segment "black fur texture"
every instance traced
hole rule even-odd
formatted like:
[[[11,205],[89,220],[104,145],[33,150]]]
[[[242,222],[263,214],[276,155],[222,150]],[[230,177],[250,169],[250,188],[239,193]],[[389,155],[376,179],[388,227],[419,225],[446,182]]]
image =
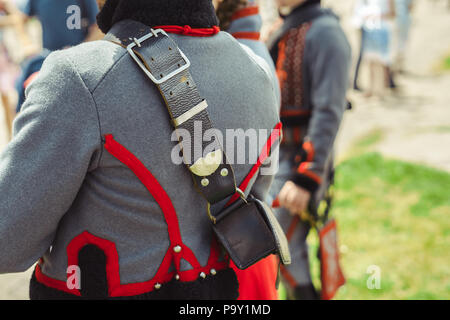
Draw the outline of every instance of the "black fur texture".
[[[208,28],[218,25],[218,20],[211,0],[107,0],[104,6],[97,17],[97,22],[102,32],[107,33],[114,24],[120,21],[128,19],[138,21],[152,27],[160,25],[179,25],[181,26],[188,25],[194,28]]]

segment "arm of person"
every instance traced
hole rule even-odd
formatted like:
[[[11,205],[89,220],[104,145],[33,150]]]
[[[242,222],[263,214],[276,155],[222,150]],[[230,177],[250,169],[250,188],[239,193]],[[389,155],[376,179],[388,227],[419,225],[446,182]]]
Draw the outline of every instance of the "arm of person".
[[[14,123],[14,138],[0,155],[0,244],[0,273],[24,272],[37,261],[51,246],[60,220],[70,208],[87,173],[96,168],[101,154],[101,138],[97,114],[92,96],[67,56],[67,52],[61,51],[50,55],[44,64],[41,72],[37,79],[33,81],[27,89],[27,98],[18,117]]]
[[[312,193],[314,193],[322,182],[326,163],[332,151],[335,139],[337,135],[343,115],[347,105],[346,95],[349,82],[349,74],[351,59],[351,49],[345,36],[341,29],[328,27],[321,29],[310,43],[310,49],[305,54],[305,60],[307,64],[310,83],[310,99],[312,106],[312,113],[303,147],[303,155],[293,182]]]
[[[308,50],[305,54],[305,62],[308,67],[308,77],[310,81],[310,98],[312,105],[312,113],[306,137],[301,152],[301,157],[293,179],[285,184],[278,197],[280,205],[286,208],[293,214],[301,214],[306,210],[311,197],[318,189],[323,182],[326,163],[332,151],[334,142],[346,107],[346,93],[349,81],[349,73],[351,58],[350,47],[343,32],[334,28],[327,28],[318,32],[307,45]]]

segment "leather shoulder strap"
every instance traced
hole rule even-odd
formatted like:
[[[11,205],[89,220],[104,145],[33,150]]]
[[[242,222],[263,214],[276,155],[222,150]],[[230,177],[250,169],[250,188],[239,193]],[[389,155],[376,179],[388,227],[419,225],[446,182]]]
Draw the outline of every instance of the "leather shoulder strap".
[[[162,96],[173,125],[177,133],[184,158],[184,162],[192,174],[196,187],[211,206],[241,191],[237,189],[233,169],[228,162],[218,136],[214,133],[212,141],[203,141],[205,132],[214,128],[207,110],[209,104],[201,96],[189,70],[190,62],[178,47],[176,43],[162,29],[154,30],[136,21],[127,20],[116,24],[106,36],[105,40],[111,41],[127,49],[130,55],[146,75],[152,80],[159,90]],[[198,148],[197,144],[202,146],[200,152],[196,152]],[[190,139],[185,139],[186,132],[190,135]],[[214,223],[214,218],[210,213],[210,217]]]

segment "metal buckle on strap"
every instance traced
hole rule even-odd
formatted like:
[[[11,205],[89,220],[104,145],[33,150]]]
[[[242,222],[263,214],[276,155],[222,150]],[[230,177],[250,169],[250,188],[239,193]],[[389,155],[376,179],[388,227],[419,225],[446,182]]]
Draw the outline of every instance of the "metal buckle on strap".
[[[209,218],[214,225],[215,223],[216,225],[217,221],[216,217],[213,216],[211,212],[211,205],[208,201],[207,206],[207,213]],[[247,198],[245,194],[241,189],[237,188],[236,187],[236,192],[245,204],[248,204],[248,202]]]
[[[180,49],[178,49],[182,58],[186,63],[174,71],[163,77],[158,79],[147,69],[141,60],[132,49],[137,46],[140,47],[143,42],[153,37],[158,37],[158,34],[162,34],[168,37],[167,33],[161,29],[151,29],[150,33],[138,39],[134,38],[132,43],[127,46],[127,50],[131,56],[146,74],[155,84],[159,85],[165,82],[190,67],[190,62],[189,60]]]

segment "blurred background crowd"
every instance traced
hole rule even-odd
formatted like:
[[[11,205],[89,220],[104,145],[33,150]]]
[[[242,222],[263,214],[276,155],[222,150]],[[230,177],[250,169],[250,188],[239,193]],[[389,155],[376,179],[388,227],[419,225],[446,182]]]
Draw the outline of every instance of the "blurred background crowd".
[[[323,0],[323,6],[332,8],[338,16],[352,46],[353,62],[348,97],[353,107],[345,116],[337,141],[337,156],[336,197],[333,214],[339,219],[340,252],[347,282],[337,295],[336,299],[450,299],[450,90],[450,0]],[[0,0],[0,90],[2,110],[0,114],[0,147],[4,147],[11,137],[13,120],[25,98],[24,91],[50,52],[103,37],[94,21],[98,10],[96,0]],[[27,299],[29,273],[0,276],[0,299]],[[267,39],[278,22],[278,13],[273,0],[259,0],[264,25],[261,38]],[[380,286],[369,286],[373,270],[379,271]],[[311,259],[314,280],[319,282],[317,259]],[[318,240],[312,234],[308,242],[317,250]]]

